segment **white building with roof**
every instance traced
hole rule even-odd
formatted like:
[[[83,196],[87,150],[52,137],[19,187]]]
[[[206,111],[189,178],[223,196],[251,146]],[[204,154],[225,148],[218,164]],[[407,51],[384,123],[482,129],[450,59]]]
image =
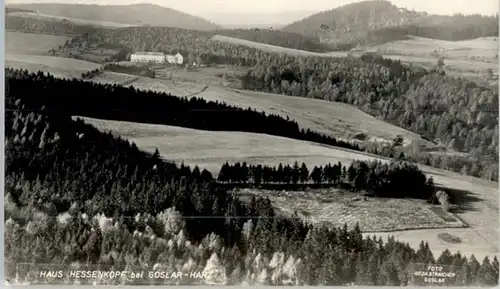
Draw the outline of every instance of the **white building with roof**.
[[[132,62],[139,63],[155,63],[159,64],[164,63],[175,64],[180,65],[184,63],[184,59],[182,55],[178,53],[174,55],[166,54],[164,54],[160,52],[137,52],[133,54],[132,54],[130,58],[131,63]]]
[[[165,56],[163,53],[159,52],[137,52],[133,54],[132,54],[130,58],[131,63],[132,62],[139,63],[149,63],[151,62],[160,64],[161,63],[165,63]]]

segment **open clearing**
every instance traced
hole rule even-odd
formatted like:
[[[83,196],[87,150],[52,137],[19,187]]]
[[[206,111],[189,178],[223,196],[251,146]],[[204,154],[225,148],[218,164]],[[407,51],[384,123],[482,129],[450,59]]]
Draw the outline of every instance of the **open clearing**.
[[[28,12],[14,12],[7,15],[11,16],[43,20],[56,21],[61,21],[65,20],[73,23],[77,25],[81,25],[99,27],[111,27],[109,28],[118,27],[130,27],[135,25],[119,23],[107,21],[102,21],[82,19],[77,18],[67,17],[52,15],[38,13]]]
[[[350,193],[334,188],[305,191],[277,191],[250,189],[235,190],[235,193],[241,197],[248,199],[252,196],[268,197],[272,203],[279,211],[287,216],[292,216],[295,211],[303,220],[313,223],[322,223],[339,227],[345,224],[351,229],[358,223],[362,232],[373,232],[394,231],[429,228],[458,228],[466,226],[447,212],[451,221],[446,221],[428,209],[435,207],[422,200],[406,199],[391,199],[369,198],[360,197],[358,193]]]
[[[86,122],[106,131],[111,131],[133,141],[143,150],[153,152],[157,147],[164,158],[183,162],[188,165],[197,165],[216,174],[224,162],[245,161],[250,164],[262,163],[266,165],[291,164],[295,161],[304,162],[309,166],[340,162],[347,164],[355,159],[388,161],[387,159],[368,154],[273,136],[238,132],[210,132],[177,127],[91,119],[84,118]],[[439,254],[445,249],[460,252],[467,255],[473,254],[482,259],[486,255],[498,255],[498,184],[425,166],[419,166],[428,176],[432,176],[436,184],[454,191],[460,208],[456,215],[471,228],[431,229],[424,229],[393,232],[365,233],[369,235],[376,235],[385,238],[392,235],[417,249],[421,240],[428,241],[435,254]],[[451,244],[438,237],[442,232],[461,239],[461,243]]]
[[[36,34],[17,32],[6,31],[5,40],[5,45],[6,53],[26,54],[41,55],[49,55],[49,50],[64,45],[66,41],[70,39],[69,37],[63,36]]]

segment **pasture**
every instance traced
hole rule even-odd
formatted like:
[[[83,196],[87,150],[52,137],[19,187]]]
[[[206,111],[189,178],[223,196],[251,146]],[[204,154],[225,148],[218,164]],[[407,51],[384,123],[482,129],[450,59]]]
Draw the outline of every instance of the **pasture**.
[[[49,55],[49,50],[64,45],[66,41],[70,39],[69,37],[65,36],[46,35],[40,34],[36,34],[17,32],[6,31],[5,38],[5,49],[6,53],[24,54],[41,55]]]
[[[388,161],[387,159],[368,154],[295,140],[266,135],[236,132],[211,132],[175,127],[83,118],[87,122],[104,131],[111,131],[136,143],[138,147],[146,151],[152,152],[157,148],[163,157],[207,169],[216,174],[224,162],[245,161],[250,164],[260,163],[269,165],[286,164],[293,164],[294,161],[303,162],[310,166],[341,162],[346,164],[355,159]],[[469,255],[474,253],[479,259],[487,255],[498,255],[498,184],[425,166],[419,166],[428,176],[432,176],[436,184],[446,188],[455,195],[458,209],[455,214],[469,226],[469,228],[422,229],[391,232],[370,232],[364,234],[381,236],[385,238],[391,235],[417,248],[421,240],[428,241],[435,254],[439,254],[442,250],[447,249]],[[439,237],[441,233],[447,233],[462,241],[452,245]],[[321,211],[317,204],[312,211]],[[293,201],[287,201],[288,206]]]

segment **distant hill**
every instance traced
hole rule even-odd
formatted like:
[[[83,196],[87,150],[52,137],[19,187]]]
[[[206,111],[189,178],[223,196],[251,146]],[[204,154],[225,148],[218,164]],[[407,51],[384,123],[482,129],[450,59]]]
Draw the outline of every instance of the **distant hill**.
[[[201,30],[212,30],[220,27],[217,25],[199,17],[191,15],[169,8],[157,5],[149,4],[119,5],[99,5],[77,4],[47,3],[32,3],[30,4],[16,4],[8,5],[7,9],[19,9],[37,11],[42,14],[72,18],[87,20],[112,22],[140,26],[162,26]]]
[[[359,2],[342,6],[331,10],[321,12],[295,22],[284,27],[283,31],[298,33],[308,36],[319,38],[322,42],[334,43],[340,46],[354,46],[358,44],[378,44],[401,39],[409,34],[418,36],[448,40],[459,40],[498,35],[498,17],[489,17],[478,15],[465,16],[461,15],[448,16],[438,15],[430,15],[424,12],[411,11],[404,8],[400,8],[387,1],[376,0]]]

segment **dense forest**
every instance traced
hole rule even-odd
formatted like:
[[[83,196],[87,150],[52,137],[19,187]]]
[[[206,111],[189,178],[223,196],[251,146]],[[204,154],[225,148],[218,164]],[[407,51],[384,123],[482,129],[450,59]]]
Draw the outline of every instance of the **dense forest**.
[[[254,198],[248,203],[243,203],[222,189],[209,185],[205,180],[213,178],[205,169],[196,176],[188,167],[161,160],[157,155],[140,152],[134,144],[107,133],[103,133],[80,120],[72,121],[69,111],[54,109],[51,103],[42,102],[53,98],[45,95],[56,91],[36,91],[41,102],[28,104],[28,98],[9,88],[6,92],[5,187],[5,242],[6,280],[21,282],[24,276],[15,276],[16,262],[53,263],[68,267],[78,264],[101,264],[123,269],[139,267],[155,270],[206,270],[223,267],[215,281],[219,284],[333,285],[405,285],[412,283],[410,267],[412,263],[452,265],[458,275],[449,285],[498,285],[498,260],[486,258],[481,262],[470,256],[445,251],[435,260],[427,243],[422,242],[417,250],[391,238],[385,242],[375,237],[362,237],[359,228],[330,228],[308,225],[296,218],[278,217],[268,199]],[[166,280],[156,280],[154,284],[166,284]]]
[[[348,166],[343,166],[340,162],[336,164],[327,164],[323,166],[316,166],[310,170],[303,162],[300,167],[296,161],[293,166],[280,164],[276,167],[257,165],[251,165],[236,163],[232,165],[226,163],[222,166],[217,178],[219,182],[237,183],[258,185],[271,183],[286,184],[312,183],[319,184],[332,184],[359,191],[366,191],[377,197],[403,198],[407,197],[425,199],[431,199],[435,190],[432,178],[427,179],[425,175],[414,165],[399,161],[384,163],[377,161],[370,162],[354,161]]]

